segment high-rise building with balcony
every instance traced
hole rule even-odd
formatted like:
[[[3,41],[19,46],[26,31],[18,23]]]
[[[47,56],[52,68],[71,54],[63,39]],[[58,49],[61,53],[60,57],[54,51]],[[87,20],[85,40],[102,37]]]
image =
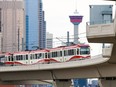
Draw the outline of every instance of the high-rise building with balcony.
[[[26,17],[26,50],[34,50],[40,48],[45,48],[46,46],[46,22],[44,20],[44,11],[42,9],[42,1],[40,0],[33,0],[35,1],[31,0],[25,0]]]
[[[1,32],[0,39],[0,50],[3,52],[9,52],[20,51],[24,49],[25,37],[25,31],[24,33],[25,27],[25,23],[24,18],[25,20],[24,11],[24,5],[23,0],[1,0],[0,3],[0,34]]]

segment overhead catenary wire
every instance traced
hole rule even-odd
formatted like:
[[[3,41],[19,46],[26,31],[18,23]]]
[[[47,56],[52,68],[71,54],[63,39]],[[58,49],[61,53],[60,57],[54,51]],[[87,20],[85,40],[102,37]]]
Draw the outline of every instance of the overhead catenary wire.
[[[61,46],[62,45],[62,43],[66,44],[67,39],[66,36],[61,36],[61,37],[54,37],[54,38],[52,38],[53,39],[53,47]],[[8,47],[9,50],[12,46],[13,48],[17,47],[17,43],[14,43],[14,45],[12,43],[6,44],[3,46]],[[84,35],[86,34],[86,32],[83,32],[77,35],[80,35],[80,37],[76,39],[82,39],[82,38],[86,38],[86,36],[83,36]],[[36,41],[33,41],[28,44],[27,45],[29,45],[29,46],[35,46],[36,44],[39,44],[39,42]],[[75,38],[73,37],[74,35],[70,35],[71,38],[69,38],[71,42],[74,42],[72,41]],[[26,47],[26,43],[23,43],[23,44],[21,43],[19,44],[19,46],[23,46],[23,47]],[[44,41],[44,40],[41,40],[41,41]],[[2,47],[0,47],[1,49]],[[82,36],[81,36],[82,35]]]
[[[57,44],[61,44],[61,41],[63,43],[67,43],[65,42],[67,39],[67,38],[63,38],[55,37],[57,38],[52,38],[56,40],[57,41],[53,41],[53,45],[54,43]],[[31,46],[32,45],[33,46],[35,44],[39,44],[39,42],[35,41],[31,42],[30,44],[27,44]],[[11,43],[7,44],[4,44],[8,47],[12,47],[13,46],[9,44]],[[78,39],[86,38],[86,36],[82,36],[84,37],[79,37]],[[23,44],[19,44],[20,46],[24,45],[25,47],[26,43]],[[16,45],[17,44],[13,45],[15,48]],[[75,39],[73,38],[68,38],[70,39]],[[60,42],[59,43],[59,41],[60,41]]]

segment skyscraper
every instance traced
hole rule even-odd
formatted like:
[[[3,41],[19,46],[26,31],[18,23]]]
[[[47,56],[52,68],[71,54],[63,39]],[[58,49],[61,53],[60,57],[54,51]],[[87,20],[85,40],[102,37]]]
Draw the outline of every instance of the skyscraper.
[[[24,20],[25,16],[24,15],[24,5],[23,0],[9,0],[11,1],[7,0],[4,0],[0,1],[0,30],[1,34],[0,39],[1,45],[0,47],[2,52],[11,52],[24,50],[22,49],[24,48],[23,45],[25,43],[25,39],[24,37],[25,33],[24,31],[25,27],[24,23],[25,25]]]
[[[39,4],[39,48],[46,48],[46,21],[45,21],[43,7],[42,0],[38,0],[40,1]]]
[[[46,41],[46,48],[53,48],[53,34],[52,34],[48,32],[45,34],[47,34],[46,37],[47,38]]]
[[[25,0],[26,17],[26,50],[34,50],[40,48],[45,48],[46,44],[46,22],[44,20],[44,11],[42,9],[42,1],[40,0],[33,0],[35,1],[31,0]]]
[[[39,27],[38,29],[39,25],[39,11],[38,13],[39,9],[39,6],[38,8],[39,4],[39,0],[33,0],[35,1],[31,0],[25,0],[25,7],[26,13],[25,11],[26,17],[26,50],[32,50],[37,48],[35,47],[39,47],[38,43],[39,31]]]

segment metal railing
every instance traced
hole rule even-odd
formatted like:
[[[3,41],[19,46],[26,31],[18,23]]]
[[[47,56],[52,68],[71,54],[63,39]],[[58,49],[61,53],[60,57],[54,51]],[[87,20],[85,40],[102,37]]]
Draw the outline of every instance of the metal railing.
[[[91,25],[102,24],[106,24],[113,23],[115,21],[113,20],[105,20],[103,21],[96,21],[90,22],[86,22],[86,25]]]

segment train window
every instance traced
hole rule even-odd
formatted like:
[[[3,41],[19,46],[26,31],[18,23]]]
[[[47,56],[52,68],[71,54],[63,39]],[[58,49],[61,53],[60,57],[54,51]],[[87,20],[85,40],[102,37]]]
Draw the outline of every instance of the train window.
[[[37,59],[39,59],[39,54],[37,54]]]
[[[79,52],[79,49],[77,47],[77,52],[76,52],[78,56]]]
[[[83,55],[86,54],[90,54],[90,49],[87,47],[82,47],[81,46],[80,51],[81,56],[83,53]]]
[[[20,60],[22,60],[22,56],[20,54]]]
[[[23,55],[23,60],[25,60],[25,55]]]
[[[8,56],[8,61],[10,61],[10,56]]]
[[[66,51],[64,51],[64,56],[66,56]]]
[[[41,53],[41,57],[39,58],[45,58],[45,54],[43,53]]]
[[[70,49],[69,51],[68,49],[68,55],[74,55],[74,49]]]
[[[16,59],[19,60],[19,56],[16,56]]]
[[[26,55],[26,60],[28,60],[28,55]]]
[[[58,52],[55,52],[55,57],[58,57]]]
[[[31,54],[31,59],[34,59],[34,54]]]
[[[45,58],[47,58],[47,53],[45,53]]]
[[[16,60],[15,56],[12,56],[14,61]]]
[[[5,57],[1,57],[3,58],[0,58],[0,62],[5,62],[6,61]]]
[[[57,52],[54,52],[54,56],[57,57]]]
[[[35,54],[35,59],[37,59],[37,54]]]
[[[56,57],[57,56],[57,52],[52,52],[52,57]]]
[[[57,57],[61,57],[62,55],[62,51],[57,51],[56,56]]]
[[[23,55],[23,60],[25,60],[25,55]]]
[[[42,54],[40,53],[38,54],[37,55],[37,59],[38,59],[42,58]]]
[[[76,49],[72,49],[74,50],[74,55],[76,55]]]
[[[11,56],[11,61],[14,61],[13,56]]]
[[[19,60],[21,60],[20,55],[19,56]]]
[[[60,57],[62,57],[62,51],[60,51]]]
[[[68,55],[67,50],[64,50],[64,56],[67,56]]]
[[[21,56],[19,54],[19,60],[21,60]]]
[[[33,54],[33,59],[35,59],[35,54]]]
[[[30,54],[30,59],[32,59],[32,54]]]
[[[23,55],[19,55],[21,56],[21,60],[23,60]]]
[[[18,60],[18,56],[16,56],[16,60]]]
[[[52,53],[52,57],[54,57],[53,51]]]
[[[22,59],[21,56],[22,55],[19,55],[20,57],[19,61],[20,60]]]
[[[50,54],[52,53],[48,53],[48,58],[50,58]]]
[[[23,55],[23,60],[25,60],[25,55]]]
[[[17,60],[19,60],[19,56],[17,56]]]
[[[7,56],[6,55],[5,58],[7,62],[8,60]]]

